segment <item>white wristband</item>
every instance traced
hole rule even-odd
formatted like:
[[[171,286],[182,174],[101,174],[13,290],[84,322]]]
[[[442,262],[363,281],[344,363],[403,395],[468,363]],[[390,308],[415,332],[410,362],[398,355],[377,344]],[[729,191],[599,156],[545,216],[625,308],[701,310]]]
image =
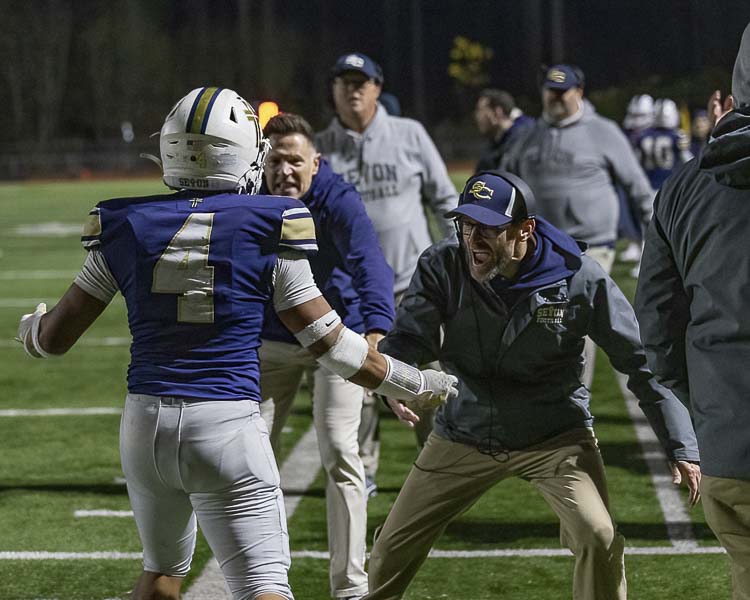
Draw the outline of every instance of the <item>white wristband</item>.
[[[305,348],[307,348],[324,337],[334,329],[342,321],[334,309],[309,324],[302,330],[294,334],[299,343]]]

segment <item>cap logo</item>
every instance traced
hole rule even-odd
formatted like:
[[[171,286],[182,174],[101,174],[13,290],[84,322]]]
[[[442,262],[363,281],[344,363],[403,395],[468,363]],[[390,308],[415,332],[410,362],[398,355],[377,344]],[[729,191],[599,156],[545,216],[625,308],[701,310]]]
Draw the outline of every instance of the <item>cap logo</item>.
[[[478,199],[482,199],[487,200],[491,199],[494,192],[494,190],[488,187],[484,181],[477,181],[470,187],[469,193]]]
[[[564,83],[566,79],[566,75],[563,71],[552,69],[547,73],[547,79],[553,82],[558,83]]]
[[[348,55],[345,59],[344,63],[353,67],[358,68],[362,68],[365,62],[363,58],[355,54],[351,54],[353,55]]]

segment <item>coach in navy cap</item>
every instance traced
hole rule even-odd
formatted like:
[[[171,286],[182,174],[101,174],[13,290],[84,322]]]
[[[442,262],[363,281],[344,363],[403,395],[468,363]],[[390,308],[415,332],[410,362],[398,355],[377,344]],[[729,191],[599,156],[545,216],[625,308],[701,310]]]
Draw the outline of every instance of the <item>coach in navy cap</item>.
[[[633,311],[621,291],[596,262],[584,254],[573,239],[539,217],[532,217],[533,197],[522,180],[499,170],[471,176],[464,187],[459,206],[445,215],[455,218],[460,240],[441,241],[424,252],[398,310],[396,322],[378,347],[409,363],[422,364],[436,360],[459,380],[459,394],[438,409],[434,426],[372,548],[368,600],[392,600],[401,597],[445,527],[495,485],[512,476],[531,481],[560,519],[561,541],[576,556],[572,597],[576,600],[626,600],[623,554],[624,542],[610,516],[606,477],[594,432],[589,390],[581,381],[581,352],[586,334],[596,340],[618,370],[623,372],[672,463],[674,481],[687,480],[692,503],[698,498],[699,466],[695,436],[687,410],[667,389],[657,384],[648,370]],[[387,402],[399,419],[410,418],[409,409],[396,400]]]
[[[362,53],[351,53],[340,56],[337,60],[332,70],[332,77],[339,77],[345,73],[350,72],[358,72],[375,81],[377,84],[382,85],[383,81],[383,73],[381,67],[372,59],[368,56]]]

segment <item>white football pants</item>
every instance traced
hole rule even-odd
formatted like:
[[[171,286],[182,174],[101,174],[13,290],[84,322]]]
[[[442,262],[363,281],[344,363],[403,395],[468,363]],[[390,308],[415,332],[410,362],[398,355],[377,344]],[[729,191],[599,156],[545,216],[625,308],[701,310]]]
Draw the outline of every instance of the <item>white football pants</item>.
[[[144,570],[174,576],[185,576],[189,570],[196,539],[196,518],[218,562],[235,599],[251,599],[262,593],[274,593],[293,599],[287,578],[290,557],[285,511],[278,473],[266,426],[260,415],[258,403],[250,400],[234,401],[190,400],[128,394],[121,422],[120,453],[130,499],[144,552]]]

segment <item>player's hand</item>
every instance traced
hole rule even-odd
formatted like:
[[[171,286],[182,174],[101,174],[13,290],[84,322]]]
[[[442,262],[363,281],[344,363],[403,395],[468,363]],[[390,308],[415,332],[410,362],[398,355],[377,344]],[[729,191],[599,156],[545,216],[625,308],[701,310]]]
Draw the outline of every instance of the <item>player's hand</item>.
[[[32,336],[32,330],[36,322],[40,320],[43,315],[47,312],[46,303],[39,303],[33,313],[24,314],[19,321],[18,332],[15,340],[19,342],[23,345],[24,349],[28,355],[34,358],[41,358],[41,356],[34,347]]]
[[[458,381],[455,376],[439,371],[432,369],[426,369],[421,372],[424,377],[425,389],[418,394],[414,402],[417,408],[421,410],[435,408],[447,402],[449,399],[458,395],[457,385]]]
[[[701,478],[701,470],[699,465],[684,461],[670,461],[670,467],[673,479],[672,484],[679,485],[684,482],[687,486],[689,491],[689,503],[690,507],[696,506],[700,499],[700,495],[699,486]]]
[[[420,420],[419,416],[403,403],[398,400],[390,398],[386,398],[387,403],[393,412],[401,422],[411,428],[414,428],[415,424],[419,422]]]

